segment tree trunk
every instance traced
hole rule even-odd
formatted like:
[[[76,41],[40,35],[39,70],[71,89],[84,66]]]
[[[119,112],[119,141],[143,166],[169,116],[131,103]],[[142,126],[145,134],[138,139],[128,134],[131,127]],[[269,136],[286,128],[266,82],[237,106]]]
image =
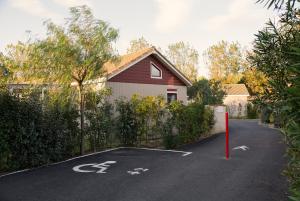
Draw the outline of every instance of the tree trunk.
[[[81,83],[79,83],[79,91],[80,107],[80,154],[83,155],[84,153],[84,100],[83,87]]]

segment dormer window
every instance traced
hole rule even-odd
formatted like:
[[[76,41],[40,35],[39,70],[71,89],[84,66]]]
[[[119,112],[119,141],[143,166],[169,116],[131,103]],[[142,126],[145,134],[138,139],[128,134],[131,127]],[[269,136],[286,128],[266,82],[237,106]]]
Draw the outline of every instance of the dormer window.
[[[152,63],[150,65],[151,78],[160,79],[162,78],[162,73],[161,69],[157,67],[157,66]]]

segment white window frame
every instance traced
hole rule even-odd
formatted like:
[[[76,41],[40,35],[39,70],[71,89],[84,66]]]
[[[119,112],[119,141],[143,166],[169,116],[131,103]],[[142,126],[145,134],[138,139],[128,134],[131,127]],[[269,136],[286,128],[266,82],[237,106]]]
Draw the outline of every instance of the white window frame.
[[[168,101],[168,94],[176,94],[176,101],[178,101],[178,95],[177,91],[167,91],[166,97],[167,103]],[[171,102],[172,102],[172,101],[171,100]]]
[[[152,62],[150,62],[150,75],[152,79],[162,79],[162,70],[156,65]],[[160,72],[160,77],[154,76],[152,76],[152,68],[151,70],[152,67],[153,66],[159,70]]]

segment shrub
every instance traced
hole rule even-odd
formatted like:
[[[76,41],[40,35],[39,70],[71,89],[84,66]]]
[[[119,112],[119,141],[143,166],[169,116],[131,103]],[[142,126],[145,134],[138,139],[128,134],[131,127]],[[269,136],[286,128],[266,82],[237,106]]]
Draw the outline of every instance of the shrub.
[[[202,133],[207,134],[208,134],[213,127],[215,123],[214,116],[214,112],[211,108],[207,107],[205,107],[203,115],[202,132]]]
[[[144,142],[148,145],[148,141],[162,136],[163,128],[165,121],[164,122],[165,112],[165,102],[163,97],[157,96],[159,97],[150,96],[142,97],[134,94],[130,101],[122,99],[116,101],[116,108],[119,114],[117,117],[117,128],[121,142],[124,144],[129,145],[137,144],[139,142],[140,144]]]
[[[164,135],[163,138],[163,143],[165,148],[168,149],[173,149],[177,148],[180,144],[180,139],[178,135]]]
[[[197,140],[204,134],[209,132],[213,125],[214,121],[213,112],[208,108],[204,108],[203,104],[195,102],[190,104],[186,106],[179,102],[174,100],[168,107],[171,114],[171,118],[169,120],[178,132],[179,138],[181,144],[193,142]]]
[[[48,136],[45,143],[47,147],[47,152],[49,156],[49,162],[58,161],[62,160],[69,157],[79,154],[79,127],[78,120],[79,116],[78,111],[73,104],[69,101],[63,102],[63,103],[56,99],[55,99],[45,104],[44,102],[43,117],[43,133]]]
[[[136,119],[135,114],[133,103],[124,99],[118,99],[120,100],[116,100],[116,111],[118,112],[116,129],[117,129],[118,136],[122,144],[131,146],[137,144],[138,134],[138,124]]]
[[[213,124],[213,112],[199,103],[192,103],[184,106],[181,102],[175,101],[167,105],[163,97],[142,97],[137,95],[133,96],[131,100],[120,99],[115,101],[115,114],[113,114],[113,105],[109,103],[106,98],[109,92],[105,91],[99,93],[90,92],[86,94],[86,110],[85,143],[90,145],[89,151],[96,151],[111,146],[116,146],[122,144],[127,146],[140,145],[143,143],[148,146],[154,141],[160,143],[163,139],[163,144],[166,148],[171,149],[175,148],[182,144],[196,141],[204,134],[209,132]],[[29,92],[19,97],[10,94],[6,91],[0,91],[0,107],[5,109],[0,110],[0,170],[8,170],[31,167],[58,161],[79,154],[80,140],[79,136],[80,132],[78,122],[79,115],[78,108],[72,104],[72,100],[54,92],[49,91],[44,100],[40,99],[39,93]],[[66,97],[73,97],[71,93]],[[112,133],[116,133],[117,140]]]
[[[42,104],[39,98],[39,96],[33,93],[27,97],[21,98],[11,95],[6,91],[1,91],[0,96],[0,108],[2,108],[0,112],[0,148],[1,152],[0,159],[1,164],[0,165],[1,169],[16,169],[30,167],[39,165],[60,160],[73,155],[74,148],[76,135],[76,131],[78,126],[76,119],[76,110],[63,105],[56,101]]]
[[[287,140],[287,142],[286,142],[288,146],[287,150],[287,154],[289,159],[289,162],[287,167],[285,171],[285,174],[288,178],[290,182],[290,189],[295,198],[295,199],[290,199],[292,200],[299,200],[300,196],[300,161],[300,144],[299,146],[300,138],[299,134],[300,132],[300,124],[298,124],[294,121],[290,121],[284,128],[283,130]]]
[[[107,101],[107,97],[111,94],[111,90],[103,90],[99,92],[91,92],[86,95],[86,110],[85,115],[87,120],[86,133],[88,137],[91,150],[95,151],[100,150],[113,144],[113,128],[114,124],[113,117],[113,105]]]
[[[258,117],[258,110],[257,106],[251,103],[248,103],[247,106],[247,118],[250,119],[257,119]]]
[[[262,107],[261,110],[261,121],[264,123],[270,123],[270,116],[272,112],[272,109],[268,106],[260,106]]]
[[[137,95],[133,95],[132,99],[131,97],[131,102],[132,102],[135,115],[138,126],[137,127],[138,131],[138,136],[140,140],[141,141],[145,140],[148,144],[148,140],[156,138],[161,136],[162,128],[162,127],[165,122],[164,123],[165,109],[165,102],[163,97],[159,96],[155,97],[156,96],[150,96],[142,97]]]

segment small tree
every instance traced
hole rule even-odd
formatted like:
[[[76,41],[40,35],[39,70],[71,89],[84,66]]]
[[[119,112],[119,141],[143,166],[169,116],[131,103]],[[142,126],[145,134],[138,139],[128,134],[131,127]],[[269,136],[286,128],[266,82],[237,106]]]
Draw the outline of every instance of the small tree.
[[[114,49],[112,47],[112,43],[118,38],[118,31],[105,22],[94,18],[94,17],[90,9],[86,6],[79,6],[70,8],[71,17],[66,20],[66,24],[62,26],[57,25],[50,21],[46,21],[47,29],[47,38],[36,42],[34,50],[31,55],[31,64],[34,68],[34,75],[40,78],[45,78],[46,82],[65,86],[76,85],[79,95],[80,117],[80,126],[81,130],[80,139],[80,151],[82,155],[84,151],[83,145],[84,131],[84,95],[85,81],[101,76],[103,64],[115,57]]]
[[[225,93],[222,89],[220,81],[209,80],[205,79],[202,79],[192,84],[194,85],[190,87],[189,87],[187,92],[189,97],[189,99],[193,99],[197,102],[201,102],[202,104],[207,105],[212,104],[210,105],[218,104],[222,104]]]

